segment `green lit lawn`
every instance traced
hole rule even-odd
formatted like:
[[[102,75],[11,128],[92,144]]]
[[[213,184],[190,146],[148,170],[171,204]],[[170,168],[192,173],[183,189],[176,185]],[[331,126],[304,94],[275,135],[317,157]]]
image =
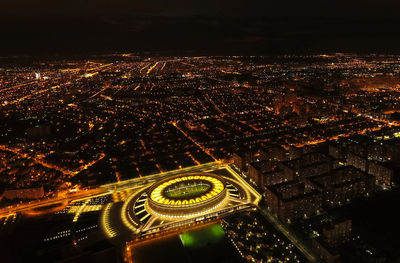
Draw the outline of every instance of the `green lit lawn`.
[[[243,262],[243,260],[230,242],[221,226],[217,224],[185,232],[177,236],[163,238],[154,240],[149,243],[145,243],[134,248],[132,255],[133,262],[138,263],[158,262],[191,263],[220,263],[222,262],[239,263]]]
[[[164,192],[164,195],[169,198],[174,199],[188,199],[200,196],[201,195],[207,191],[210,187],[210,185],[206,184],[195,184],[187,186],[185,185],[177,186],[179,187],[169,189]]]
[[[212,225],[202,229],[189,231],[183,233],[179,235],[179,236],[184,247],[193,248],[200,248],[206,246],[206,245],[211,243],[212,244],[220,242],[224,239],[225,235],[225,233],[222,227],[218,224],[214,225]]]

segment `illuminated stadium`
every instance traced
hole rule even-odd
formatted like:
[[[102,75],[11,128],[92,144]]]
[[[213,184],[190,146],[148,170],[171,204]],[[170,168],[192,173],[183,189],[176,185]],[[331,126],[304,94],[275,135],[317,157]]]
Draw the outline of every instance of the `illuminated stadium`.
[[[146,206],[149,212],[155,215],[166,219],[190,217],[200,215],[210,211],[220,206],[227,197],[227,193],[225,180],[221,177],[212,174],[202,173],[193,173],[195,174],[180,175],[160,181],[151,187],[147,193],[150,198],[147,199]]]
[[[106,205],[103,210],[101,218],[102,227],[107,237],[117,242],[124,242],[132,240],[133,235],[136,239],[147,238],[187,227],[209,222],[240,211],[254,209],[262,197],[242,178],[228,164],[220,163],[208,163],[202,165],[176,170],[118,183],[107,186],[111,191],[115,202]],[[115,186],[123,190],[114,191]]]

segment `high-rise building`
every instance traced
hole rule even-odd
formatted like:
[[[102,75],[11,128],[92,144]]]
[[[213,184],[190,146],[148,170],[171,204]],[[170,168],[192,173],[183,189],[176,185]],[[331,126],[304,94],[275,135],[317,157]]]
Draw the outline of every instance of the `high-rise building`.
[[[322,228],[320,236],[312,240],[312,248],[315,253],[324,261],[328,263],[335,263],[340,262],[340,254],[338,248],[349,241],[351,237],[352,224],[351,220],[337,220],[325,224]]]
[[[294,181],[288,181],[290,182],[285,182],[275,185],[266,187],[265,197],[267,206],[271,211],[274,214],[281,220],[285,222],[290,222],[296,219],[302,218],[306,218],[319,212],[321,205],[321,194],[317,189],[310,184]]]
[[[327,173],[310,177],[307,179],[322,192],[322,200],[329,206],[336,206],[350,201],[355,198],[365,196],[374,191],[375,188],[374,177],[352,166],[345,166],[333,170]]]

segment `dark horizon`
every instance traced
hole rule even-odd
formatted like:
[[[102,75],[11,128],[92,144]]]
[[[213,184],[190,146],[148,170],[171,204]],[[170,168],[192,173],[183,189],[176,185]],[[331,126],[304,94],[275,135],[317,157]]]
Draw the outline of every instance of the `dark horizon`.
[[[141,1],[119,0],[115,1],[103,0],[68,1],[64,0],[57,1],[41,0],[36,1],[20,0],[14,1],[8,0],[1,4],[0,16],[2,41],[0,45],[0,55],[49,55],[102,54],[116,52],[149,52],[176,55],[199,55],[203,54],[238,55],[242,54],[257,55],[289,53],[349,52],[364,53],[400,53],[400,37],[397,33],[399,2],[391,0],[378,1],[346,1],[342,0],[331,3],[313,0],[307,1],[261,1],[217,0],[189,1],[177,0],[163,1],[159,0]]]
[[[212,16],[137,16],[127,15],[59,16],[55,15],[43,16],[1,16],[0,23],[9,25],[0,29],[2,37],[0,56],[19,55],[37,55],[41,56],[103,54],[116,53],[140,53],[151,52],[155,55],[159,54],[166,55],[263,55],[349,52],[358,53],[400,53],[400,36],[393,33],[397,31],[398,18],[378,19],[345,19],[321,17],[273,17],[257,16],[253,17],[233,16],[216,17]]]
[[[259,16],[272,17],[295,16],[307,16],[359,18],[380,18],[397,17],[400,7],[400,3],[394,0],[372,1],[373,0],[353,1],[338,0],[334,2],[326,2],[317,0],[301,1],[286,0],[282,1],[270,1],[252,0],[248,1],[234,0],[171,0],[167,1],[155,0],[142,1],[126,0],[86,0],[82,1],[66,0],[53,1],[49,0],[39,0],[35,1],[23,0],[7,0],[3,2],[0,14],[23,15],[44,15],[49,14],[73,16],[77,15],[90,16],[94,14],[110,15],[121,14],[131,15],[182,16],[200,15],[215,16]]]

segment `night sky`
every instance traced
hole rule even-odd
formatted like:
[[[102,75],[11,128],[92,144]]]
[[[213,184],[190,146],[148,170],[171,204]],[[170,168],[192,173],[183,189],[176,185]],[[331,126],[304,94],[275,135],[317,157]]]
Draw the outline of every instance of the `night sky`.
[[[265,0],[155,0],[48,0],[2,0],[2,7],[0,12],[19,15],[24,14],[32,15],[49,14],[84,15],[99,13],[107,14],[116,13],[123,13],[133,15],[204,15],[237,15],[279,17],[280,16],[308,16],[331,17],[340,17],[342,16],[355,18],[366,17],[372,18],[383,17],[392,17],[397,15],[400,8],[400,3],[396,0],[330,0],[306,0],[302,1],[294,0],[281,0],[277,1]]]
[[[0,13],[1,55],[22,54],[54,54],[124,52],[158,52],[170,54],[261,54],[331,52],[357,52],[400,53],[400,30],[395,26],[399,19],[400,1],[395,0],[365,1],[346,0],[329,1],[321,0],[295,1],[291,0],[268,1],[252,0],[142,0],[97,0],[6,0],[1,3]]]

